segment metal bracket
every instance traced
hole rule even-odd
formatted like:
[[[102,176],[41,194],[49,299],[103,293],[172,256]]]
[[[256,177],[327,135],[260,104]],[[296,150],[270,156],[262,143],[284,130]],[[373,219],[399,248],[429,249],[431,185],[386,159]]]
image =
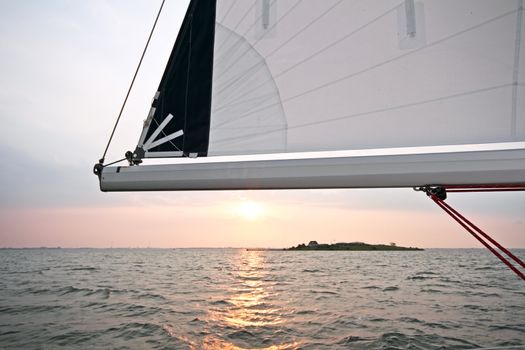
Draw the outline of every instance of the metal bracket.
[[[100,179],[104,165],[102,163],[103,160],[102,159],[99,161],[100,162],[95,164],[93,169],[93,173],[99,177],[99,179]]]
[[[426,193],[428,197],[435,196],[441,200],[446,200],[447,196],[447,191],[445,187],[441,186],[434,186],[426,185],[428,186],[416,187],[412,188],[416,191],[421,191]]]
[[[142,147],[137,146],[134,152],[129,151],[125,153],[125,157],[127,161],[128,161],[130,166],[142,164],[142,158],[144,158],[145,154],[145,152]]]

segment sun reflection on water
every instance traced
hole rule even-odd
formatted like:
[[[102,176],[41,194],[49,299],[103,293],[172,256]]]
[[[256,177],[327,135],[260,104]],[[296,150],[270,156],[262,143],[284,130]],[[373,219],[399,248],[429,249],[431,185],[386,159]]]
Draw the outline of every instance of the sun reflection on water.
[[[297,349],[301,343],[295,342],[287,344],[275,345],[263,348],[245,348],[236,346],[230,343],[220,341],[220,340],[208,338],[205,341],[201,349],[208,350],[288,350]]]
[[[234,280],[231,285],[225,286],[225,307],[208,311],[209,321],[219,324],[223,327],[240,331],[256,332],[261,328],[275,327],[284,322],[283,316],[285,313],[283,309],[274,305],[272,299],[275,295],[273,288],[274,283],[269,278],[265,264],[266,255],[260,251],[240,251],[235,262]],[[246,348],[239,347],[230,342],[226,342],[210,337],[205,340],[204,349],[213,349],[241,350]],[[257,349],[276,350],[297,349],[299,342],[286,343]]]

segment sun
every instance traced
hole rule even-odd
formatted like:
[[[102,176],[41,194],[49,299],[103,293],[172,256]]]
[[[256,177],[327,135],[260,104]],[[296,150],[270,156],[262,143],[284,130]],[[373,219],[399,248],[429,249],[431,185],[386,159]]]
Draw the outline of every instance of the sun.
[[[243,218],[243,219],[251,221],[260,218],[264,213],[264,206],[259,203],[251,201],[243,201],[237,205],[236,210],[237,214]]]

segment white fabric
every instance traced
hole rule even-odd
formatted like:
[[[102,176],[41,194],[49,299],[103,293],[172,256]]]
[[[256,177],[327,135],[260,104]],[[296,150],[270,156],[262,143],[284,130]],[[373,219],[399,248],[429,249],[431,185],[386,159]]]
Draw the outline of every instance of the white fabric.
[[[217,0],[217,17],[209,155],[346,150],[370,148],[425,146],[525,141],[525,50],[521,47],[524,38],[522,0],[414,0],[414,11],[405,9],[404,0]],[[414,18],[416,31],[412,36],[406,30]],[[411,12],[415,17],[406,19]]]

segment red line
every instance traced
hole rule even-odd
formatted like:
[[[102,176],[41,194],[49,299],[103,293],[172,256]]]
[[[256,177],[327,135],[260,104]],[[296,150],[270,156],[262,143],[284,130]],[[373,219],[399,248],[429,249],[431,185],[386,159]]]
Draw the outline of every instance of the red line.
[[[467,224],[470,225],[486,238],[493,243],[499,248],[510,256],[522,266],[525,264],[519,259],[513,255],[491,238],[474,225],[451,207],[445,203],[436,196],[432,194],[431,199],[446,212],[480,242],[513,271],[523,280],[525,281],[525,275],[515,267],[506,259],[498,252],[474,232]]]
[[[449,192],[483,192],[504,191],[525,191],[525,184],[503,184],[497,185],[457,185],[443,186]]]
[[[451,185],[443,186],[448,189],[449,188],[525,188],[525,184],[505,184],[501,185]]]
[[[525,191],[525,188],[521,189],[522,188],[496,188],[492,189],[487,188],[479,189],[470,188],[466,189],[454,189],[456,188],[448,189],[447,187],[447,192],[452,193],[457,193],[464,192],[462,193],[469,192],[496,192],[517,191]]]
[[[453,208],[449,205],[443,201],[442,200],[442,205],[443,205],[448,209],[451,211],[458,217],[465,222],[472,228],[493,244],[510,257],[517,263],[524,268],[525,268],[525,263],[518,258],[492,238],[467,219]]]

